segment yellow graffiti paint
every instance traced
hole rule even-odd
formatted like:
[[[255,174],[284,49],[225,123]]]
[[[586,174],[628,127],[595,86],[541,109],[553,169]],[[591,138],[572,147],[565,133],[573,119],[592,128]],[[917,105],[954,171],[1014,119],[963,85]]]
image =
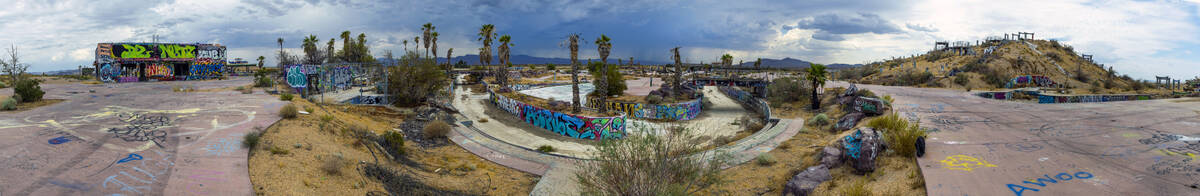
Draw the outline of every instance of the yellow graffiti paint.
[[[944,168],[955,170],[971,171],[975,169],[986,167],[997,167],[996,165],[988,163],[988,162],[974,157],[963,155],[952,155],[954,156],[949,156],[944,159],[940,161],[944,166]]]

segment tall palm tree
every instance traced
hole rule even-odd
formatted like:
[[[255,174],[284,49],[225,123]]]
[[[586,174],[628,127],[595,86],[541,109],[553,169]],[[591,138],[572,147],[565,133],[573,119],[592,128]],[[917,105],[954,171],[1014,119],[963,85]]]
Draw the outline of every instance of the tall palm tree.
[[[343,41],[342,57],[341,57],[343,62],[350,62],[350,57],[354,55],[351,54],[354,53],[351,35],[351,31],[343,31],[340,35],[340,37]]]
[[[355,54],[356,56],[354,57],[356,61],[354,62],[368,62],[367,58],[369,53],[365,44],[366,42],[366,37],[365,33],[360,33],[358,36],[356,47],[354,49],[356,50]]]
[[[258,68],[261,69],[263,68],[264,64],[265,57],[264,56],[260,56],[257,58],[258,62]]]
[[[602,33],[594,42],[597,46],[597,49],[602,61],[602,66],[599,68],[600,76],[597,78],[598,84],[595,89],[598,90],[599,100],[601,104],[607,101],[605,100],[609,95],[608,88],[610,81],[608,81],[609,77],[607,59],[610,53],[612,45],[611,44],[611,39]],[[602,106],[598,108],[602,114],[607,112],[607,107]]]
[[[335,51],[334,47],[335,43],[335,39],[331,38],[327,44],[326,51],[326,61],[331,63],[335,61],[335,56],[334,58]]]
[[[580,113],[579,83],[578,72],[578,46],[579,34],[569,34],[566,41],[568,45],[570,52],[571,69],[572,83],[572,112],[576,113]]]
[[[279,65],[282,65],[283,63],[284,58],[285,58],[283,50],[283,45],[284,39],[281,37],[277,39],[277,43],[278,43],[280,47],[279,56],[279,61],[280,59]]]
[[[317,44],[319,40],[314,34],[309,36],[305,37],[302,43],[302,48],[305,54],[306,63],[313,64],[318,64],[321,62],[317,62],[319,51]]]
[[[485,24],[481,26],[481,27],[477,35],[479,36],[478,41],[482,41],[483,46],[480,50],[480,56],[481,62],[486,68],[490,63],[492,58],[491,55],[491,43],[493,38],[497,35],[494,31],[494,25],[490,24]],[[501,70],[497,70],[497,76]]]
[[[732,63],[733,57],[731,54],[725,53],[727,54],[722,55],[720,59],[722,63],[726,68],[724,72],[726,73],[726,77],[729,77],[730,70]]]
[[[673,79],[670,85],[678,92],[682,92],[682,79],[683,65],[681,61],[681,57],[679,51],[680,47],[676,47],[671,49],[675,63],[675,72],[673,75]]]
[[[508,76],[507,71],[507,66],[511,64],[509,60],[510,48],[512,46],[511,41],[511,36],[505,35],[500,36],[498,40],[500,44],[497,49],[498,49],[499,61],[501,71],[497,76],[497,78],[502,85],[507,83]]]
[[[407,53],[408,48],[407,50],[407,46],[408,40],[403,40],[404,48]]]
[[[430,35],[431,48],[433,56],[432,55],[433,59],[436,59],[437,55],[437,42],[439,34],[438,32],[432,32]]]
[[[433,23],[427,23],[422,26],[423,36],[424,46],[426,50],[426,56],[429,56],[429,50],[431,45],[432,33],[433,32],[435,28],[432,24]]]
[[[453,48],[449,48],[447,52],[447,57],[446,55],[447,63],[447,71],[449,71],[453,68],[452,65],[451,60],[452,56]]]
[[[817,110],[820,108],[820,104],[819,99],[817,93],[817,89],[824,85],[827,78],[826,66],[822,65],[813,63],[809,68],[804,71],[807,72],[806,80],[810,81],[812,85],[811,108],[813,110]]]

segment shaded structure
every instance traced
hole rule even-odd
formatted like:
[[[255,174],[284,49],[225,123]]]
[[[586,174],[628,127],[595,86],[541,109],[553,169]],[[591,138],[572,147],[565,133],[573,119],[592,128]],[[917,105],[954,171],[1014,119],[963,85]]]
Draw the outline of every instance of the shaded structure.
[[[96,69],[95,75],[98,80],[105,82],[127,82],[211,79],[222,77],[226,61],[226,47],[219,44],[154,43],[99,43],[95,51],[95,60],[93,64]]]

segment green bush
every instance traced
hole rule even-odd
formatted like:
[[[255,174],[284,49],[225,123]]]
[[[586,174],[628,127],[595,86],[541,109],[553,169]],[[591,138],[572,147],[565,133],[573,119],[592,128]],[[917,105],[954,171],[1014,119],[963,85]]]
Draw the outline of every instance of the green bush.
[[[16,110],[17,108],[17,102],[15,99],[11,98],[7,98],[0,102],[0,110],[7,110],[5,111],[12,110]]]
[[[0,88],[6,88],[7,86],[7,84],[1,81],[0,82]]]
[[[536,149],[537,151],[545,153],[554,152],[555,150],[552,146],[546,145],[541,145]]]
[[[607,96],[619,95],[623,95],[623,92],[628,88],[624,80],[623,75],[620,71],[620,65],[608,64],[608,74],[607,79],[608,83],[607,92]],[[604,63],[599,61],[593,61],[588,65],[588,69],[593,79],[593,84],[598,84],[601,77],[601,69]]]
[[[282,93],[280,96],[280,100],[285,101],[291,101],[294,97],[294,95],[289,93]]]
[[[255,130],[245,134],[243,137],[242,144],[243,147],[249,149],[253,149],[259,144],[263,131],[259,130]]]
[[[435,120],[427,124],[423,129],[423,133],[426,138],[430,138],[445,137],[449,132],[451,128],[448,123],[439,120]]]
[[[394,156],[404,155],[406,152],[404,148],[404,138],[402,134],[398,132],[393,131],[389,131],[383,134],[384,141],[384,145],[391,154],[396,155]]]
[[[289,104],[282,107],[279,112],[279,116],[286,119],[290,119],[294,118],[298,116],[298,109],[293,104]]]
[[[431,59],[422,57],[423,55],[414,51],[410,51],[400,58],[400,66],[394,66],[388,67],[388,91],[393,97],[393,105],[405,107],[420,105],[435,94],[442,91],[449,81],[443,70]]]
[[[771,103],[788,103],[797,101],[808,100],[811,95],[811,86],[805,81],[795,77],[786,77],[784,78],[780,78],[774,79],[772,83],[768,87],[769,94],[768,99]]]
[[[867,125],[884,133],[884,138],[889,148],[899,155],[906,157],[913,157],[915,154],[915,143],[918,137],[926,136],[927,133],[919,127],[919,123],[915,122],[909,122],[895,113],[891,113],[871,120]]]
[[[810,119],[810,124],[818,126],[823,126],[829,124],[829,119],[826,114],[822,113],[820,114],[818,114]]]
[[[40,81],[35,79],[25,79],[23,80],[18,80],[15,84],[14,89],[14,93],[21,96],[21,102],[35,102],[41,100],[44,94],[39,85]]]
[[[312,114],[315,110],[313,108],[309,107],[304,107],[304,109],[307,113]]]
[[[717,184],[725,182],[721,169],[729,158],[729,154],[710,154],[712,158],[707,160],[692,154],[704,152],[704,148],[693,143],[698,138],[686,130],[674,134],[659,135],[653,134],[631,134],[620,140],[602,140],[593,152],[594,161],[582,163],[576,177],[583,195],[688,195]]]
[[[777,162],[776,161],[775,158],[771,155],[767,153],[765,153],[758,155],[755,159],[756,163],[761,166],[768,166],[773,164]]]

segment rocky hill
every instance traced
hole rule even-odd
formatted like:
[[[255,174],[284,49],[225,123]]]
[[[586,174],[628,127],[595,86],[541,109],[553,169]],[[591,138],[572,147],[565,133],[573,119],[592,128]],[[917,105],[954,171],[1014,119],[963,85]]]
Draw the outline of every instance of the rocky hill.
[[[1070,46],[1051,40],[994,40],[956,50],[936,50],[914,57],[891,59],[851,69],[842,70],[835,74],[837,79],[863,83],[893,85],[969,89],[999,89],[1020,87],[1005,85],[1018,76],[1032,75],[1049,77],[1055,83],[1054,87],[1060,87],[1070,93],[1079,94],[1122,93],[1135,93],[1153,91],[1151,83],[1135,80],[1126,75],[1121,75],[1104,66],[1085,59]]]

